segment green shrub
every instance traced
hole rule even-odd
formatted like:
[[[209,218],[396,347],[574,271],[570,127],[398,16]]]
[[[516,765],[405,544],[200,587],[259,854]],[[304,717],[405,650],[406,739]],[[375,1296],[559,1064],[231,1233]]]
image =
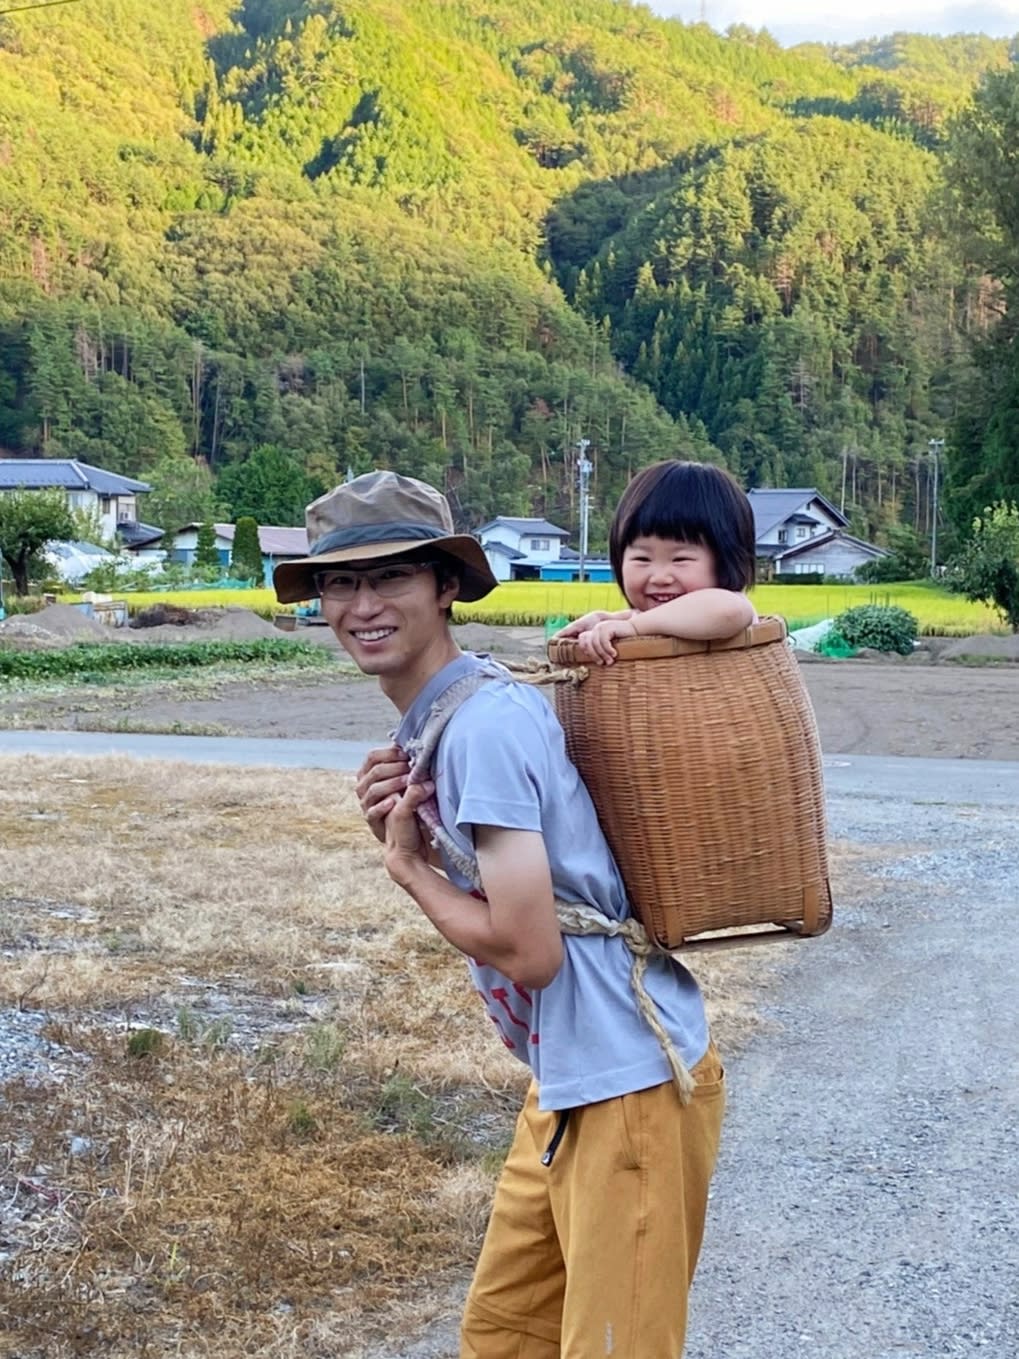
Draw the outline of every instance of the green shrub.
[[[911,654],[918,631],[918,622],[915,616],[906,610],[897,606],[865,605],[849,609],[834,619],[834,629],[849,646],[856,648],[869,648],[880,651]]]

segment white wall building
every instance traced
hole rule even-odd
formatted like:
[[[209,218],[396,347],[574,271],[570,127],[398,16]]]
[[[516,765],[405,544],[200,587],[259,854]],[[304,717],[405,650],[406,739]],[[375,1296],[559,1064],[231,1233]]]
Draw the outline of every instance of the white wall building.
[[[499,516],[480,527],[476,532],[493,573],[498,581],[507,581],[520,575],[535,576],[543,565],[560,560],[569,532],[544,519]]]
[[[150,485],[73,459],[28,459],[0,456],[0,494],[21,488],[40,490],[62,489],[66,492],[69,508],[97,514],[105,537],[115,540],[122,525],[138,525],[138,497],[151,490]],[[151,533],[158,537],[159,530],[152,529]]]

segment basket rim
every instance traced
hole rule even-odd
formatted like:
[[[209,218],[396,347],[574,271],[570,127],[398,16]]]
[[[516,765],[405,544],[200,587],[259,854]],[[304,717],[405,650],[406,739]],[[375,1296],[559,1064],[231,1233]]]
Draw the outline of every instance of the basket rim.
[[[775,615],[762,618],[728,639],[705,641],[696,641],[664,636],[628,637],[615,639],[614,643],[619,661],[655,659],[741,650],[784,642],[787,636],[785,619]],[[561,665],[577,664],[582,660],[574,638],[557,639],[553,638],[547,644],[547,652],[550,662]]]

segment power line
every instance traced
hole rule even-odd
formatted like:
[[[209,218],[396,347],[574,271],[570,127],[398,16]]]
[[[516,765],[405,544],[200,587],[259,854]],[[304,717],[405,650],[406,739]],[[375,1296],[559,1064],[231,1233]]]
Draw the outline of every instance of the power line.
[[[80,0],[34,0],[34,3],[22,5],[7,9],[0,10],[0,18],[10,14],[67,4],[80,2]]]

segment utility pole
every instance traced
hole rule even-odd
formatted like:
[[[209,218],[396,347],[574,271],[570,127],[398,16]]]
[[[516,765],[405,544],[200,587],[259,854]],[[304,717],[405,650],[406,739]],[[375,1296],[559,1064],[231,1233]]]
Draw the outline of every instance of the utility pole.
[[[937,538],[939,499],[939,458],[945,443],[944,438],[930,438],[927,443],[932,462],[932,501],[931,550],[930,573],[932,578],[936,576],[937,570]]]
[[[593,465],[586,455],[586,451],[592,441],[582,437],[577,443],[580,510],[580,539],[578,581],[583,582],[585,578],[585,564],[588,548],[589,496],[589,482]]]

